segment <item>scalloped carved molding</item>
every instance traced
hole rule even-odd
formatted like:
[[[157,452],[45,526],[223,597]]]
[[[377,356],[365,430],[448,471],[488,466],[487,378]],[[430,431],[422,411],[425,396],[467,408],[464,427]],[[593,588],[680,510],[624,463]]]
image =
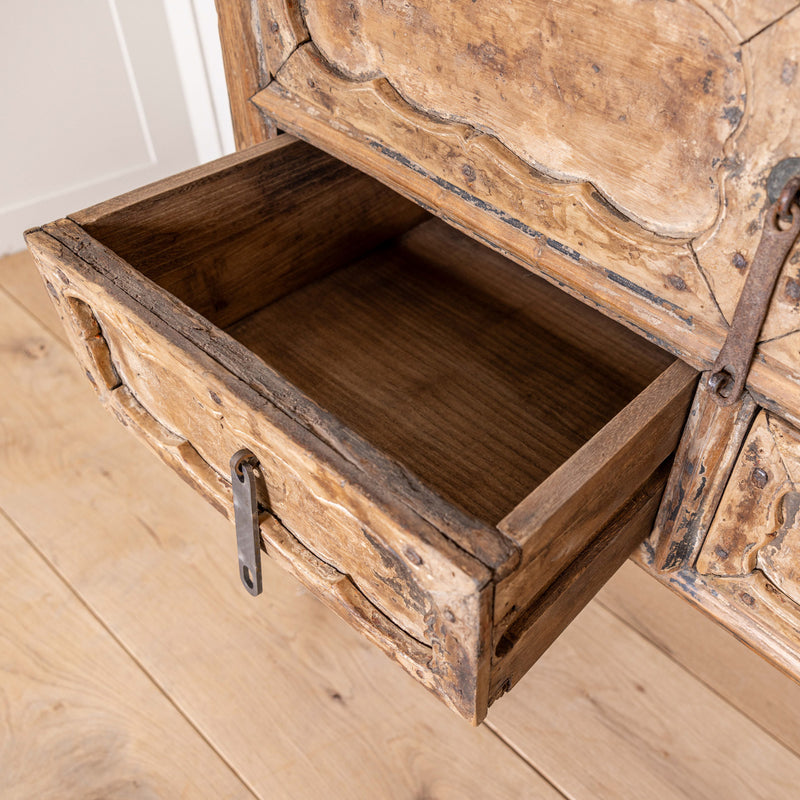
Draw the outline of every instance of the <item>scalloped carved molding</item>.
[[[639,3],[622,0],[579,0],[566,4],[527,0],[510,3],[421,0],[412,4],[399,0],[315,0],[304,5],[305,21],[312,41],[335,71],[358,83],[384,77],[410,105],[436,119],[461,123],[493,136],[529,166],[560,181],[590,181],[613,206],[652,231],[671,236],[693,236],[712,226],[721,205],[719,175],[726,142],[744,114],[745,84],[738,46],[714,19],[690,1]]]

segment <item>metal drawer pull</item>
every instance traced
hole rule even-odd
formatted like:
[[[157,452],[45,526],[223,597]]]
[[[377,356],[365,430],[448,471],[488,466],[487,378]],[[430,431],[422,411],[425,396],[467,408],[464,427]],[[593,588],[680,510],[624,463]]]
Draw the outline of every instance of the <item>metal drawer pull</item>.
[[[258,466],[258,460],[250,451],[243,449],[234,454],[230,462],[239,568],[240,579],[251,596],[258,596],[262,591],[261,547],[255,470]]]

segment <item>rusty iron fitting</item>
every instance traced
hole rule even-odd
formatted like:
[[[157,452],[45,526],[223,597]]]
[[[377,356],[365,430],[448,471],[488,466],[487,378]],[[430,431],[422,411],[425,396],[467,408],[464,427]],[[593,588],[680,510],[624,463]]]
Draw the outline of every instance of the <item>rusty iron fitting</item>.
[[[717,403],[724,407],[738,401],[744,389],[758,339],[774,289],[783,266],[800,233],[800,175],[795,175],[787,181],[776,200],[766,212],[760,240],[743,288],[724,344],[713,366],[707,385]]]
[[[778,199],[778,213],[782,222],[790,224],[791,219],[793,215],[792,205],[800,205],[800,173],[789,180],[784,187]]]

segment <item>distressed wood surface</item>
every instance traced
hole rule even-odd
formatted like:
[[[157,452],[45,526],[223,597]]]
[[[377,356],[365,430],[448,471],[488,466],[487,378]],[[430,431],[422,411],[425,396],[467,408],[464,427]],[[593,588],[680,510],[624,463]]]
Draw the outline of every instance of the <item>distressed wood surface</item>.
[[[660,651],[644,644],[626,624],[601,625],[590,611],[580,616],[535,670],[490,712],[488,725],[517,750],[500,743],[487,725],[472,732],[266,560],[266,593],[256,602],[242,591],[237,578],[233,534],[228,524],[101,410],[69,352],[36,321],[2,297],[0,301],[0,386],[12,385],[14,392],[0,392],[4,430],[16,432],[0,452],[0,506],[10,511],[109,628],[138,659],[168,695],[262,798],[358,798],[428,796],[463,798],[555,797],[529,762],[576,800],[594,800],[601,791],[614,798],[641,798],[648,786],[654,798],[713,796],[719,772],[740,780],[731,797],[750,797],[753,774],[774,797],[787,796],[781,776],[795,779],[796,757],[776,749],[771,737],[797,737],[795,685],[633,564],[623,568],[607,587],[626,598]],[[61,325],[28,257],[12,272],[0,258],[0,281],[53,329]],[[41,447],[53,455],[36,485],[19,485],[19,465]],[[45,342],[44,358],[32,359],[24,354],[25,342]],[[661,749],[647,747],[656,718]],[[282,719],[265,739],[263,719]],[[110,566],[122,571],[120,580],[108,580]],[[55,391],[63,401],[54,407],[47,398]],[[738,749],[721,753],[717,741]],[[766,750],[768,767],[759,763]]]
[[[319,498],[331,497],[331,483],[320,482],[319,471],[298,460],[280,427],[274,427],[277,419],[262,406],[258,416],[247,418],[239,391],[233,391],[228,380],[217,380],[214,367],[204,359],[187,361],[183,355],[175,359],[175,336],[156,318],[135,307],[109,283],[57,247],[44,233],[28,235],[51,283],[60,281],[60,291],[78,292],[82,301],[64,313],[70,319],[85,302],[100,322],[78,320],[81,339],[92,346],[90,370],[96,373],[95,383],[110,390],[115,399],[132,389],[137,409],[142,406],[159,421],[154,426],[167,429],[164,435],[153,434],[153,424],[136,422],[140,412],[131,410],[131,400],[110,402],[124,421],[164,442],[158,448],[172,465],[189,462],[180,470],[211,493],[217,507],[225,505],[226,489],[220,492],[218,474],[223,471],[227,453],[246,445],[259,456],[267,483],[268,503],[283,524],[287,525],[311,551],[352,581],[378,609],[418,640],[433,646],[433,672],[429,672],[427,658],[412,642],[403,643],[401,632],[391,633],[391,623],[373,623],[387,633],[373,633],[372,638],[426,684],[445,694],[460,713],[479,719],[484,715],[488,686],[485,676],[491,649],[478,643],[490,635],[491,621],[484,586],[487,579],[478,575],[459,584],[451,573],[454,565],[464,560],[458,552],[440,548],[435,537],[423,546],[410,540],[403,529],[386,528],[389,518],[376,517],[363,502],[345,499],[338,489],[334,506],[319,505]],[[694,376],[692,369],[672,367],[676,377],[648,390],[649,394],[669,396],[664,408],[671,408]],[[604,342],[607,359],[615,334],[600,316],[595,337],[586,325],[579,336],[572,335],[573,343]],[[363,614],[358,603],[341,603],[341,595],[322,588],[319,593],[363,630]],[[432,234],[425,231],[418,245],[424,253],[431,235],[450,239],[456,235],[439,226]],[[428,571],[438,562],[443,569],[420,582],[413,568],[423,563]],[[203,413],[216,420],[208,435],[197,423],[198,402]],[[351,508],[361,533],[355,533],[349,518],[334,512],[344,501]],[[539,648],[555,637],[561,628],[552,626],[536,637]],[[573,615],[592,595],[584,592],[571,596]],[[519,287],[512,281],[502,285],[502,295],[519,299]],[[404,526],[418,527],[397,505],[393,512]],[[169,431],[191,432],[191,445],[173,436]],[[102,330],[109,347],[101,353],[98,349],[98,330]],[[266,327],[275,334],[280,351],[281,326],[271,323]],[[381,584],[407,587],[401,592],[387,594]],[[641,348],[643,343],[625,334],[621,342]],[[662,365],[663,355],[652,352],[654,371]],[[90,241],[81,246],[82,256],[92,259]],[[584,526],[582,535],[587,542],[598,531]],[[641,363],[629,379],[642,383]],[[386,534],[399,543],[381,550]],[[592,417],[576,413],[574,419],[585,425]],[[598,559],[591,567],[595,571],[612,560]],[[637,406],[639,416],[651,406],[647,400]],[[599,586],[610,571],[586,585]],[[65,242],[70,240],[69,226],[60,232]],[[550,581],[554,567],[550,557],[549,571],[543,580]],[[585,317],[588,310],[577,304],[573,307]],[[519,273],[525,283],[535,282],[535,278]],[[296,309],[289,307],[288,319],[297,318]],[[213,411],[206,395],[213,399],[219,411]],[[491,284],[477,282],[485,294]],[[407,565],[395,553],[402,553],[411,562]],[[464,703],[478,702],[471,712]],[[142,320],[131,325],[131,313]],[[647,467],[639,463],[639,470],[647,475]],[[627,543],[617,563],[627,554]],[[392,331],[401,331],[397,319]],[[265,442],[270,442],[271,451],[265,451]],[[306,436],[304,449],[312,446]],[[145,286],[136,287],[140,297]],[[558,363],[563,362],[563,344]],[[601,422],[590,423],[592,431]],[[239,439],[228,441],[234,432]],[[509,265],[512,277],[517,269]],[[556,292],[547,288],[545,295]],[[373,496],[377,487],[369,488]],[[57,225],[51,230],[58,235]]]
[[[800,499],[798,488],[800,477],[800,434],[796,429],[762,411],[745,443],[699,557],[697,567],[699,572],[721,576],[746,576],[759,569],[778,590],[798,604],[797,614],[800,625],[800,521],[796,518]]]
[[[305,5],[305,20],[311,41],[326,61],[351,82],[384,80],[411,106],[430,117],[462,123],[497,140],[516,158],[550,177],[573,182],[589,180],[616,209],[657,232],[681,237],[701,233],[715,221],[720,203],[718,174],[725,147],[743,112],[744,74],[736,55],[737,45],[701,8],[689,2],[639,4],[621,0],[600,3],[590,0],[555,5],[544,0],[519,0],[498,5],[483,2],[463,4],[422,0],[409,4],[394,0],[380,3],[315,0]],[[602,25],[588,22],[602,15]]]
[[[377,182],[305,143],[284,136],[246,152],[221,159],[74,214],[74,220],[121,257],[135,262],[138,270],[222,328],[241,319],[284,294],[347,263],[426,218],[427,213]]]
[[[642,481],[673,453],[680,436],[697,378],[695,371],[681,362],[675,362],[588,443],[535,490],[502,521],[499,527],[517,542],[522,551],[520,567],[498,584],[495,596],[495,642],[499,641],[506,628],[535,601],[542,588],[557,576],[559,565],[576,556],[585,545],[636,492]]]
[[[796,3],[694,2],[604,5],[601,13],[615,21],[591,25],[593,2],[554,7],[530,0],[488,9],[481,3],[460,7],[420,0],[400,7],[316,0],[301,7],[309,40],[300,42],[253,100],[286,127],[386,181],[450,221],[660,343],[698,368],[709,368],[721,346],[757,240],[759,222],[768,204],[764,186],[771,167],[783,158],[799,156],[800,10]],[[748,385],[765,406],[800,418],[797,332],[800,328],[796,267],[800,251],[791,254],[776,291]],[[663,156],[669,178],[652,176]],[[657,142],[658,158],[642,155]],[[489,13],[494,25],[478,26]],[[632,110],[642,102],[648,113]],[[535,24],[543,13],[549,24]]]
[[[43,232],[28,236],[48,279],[81,300],[98,320],[108,345],[102,359],[84,350],[80,340],[97,343],[91,332],[76,331],[79,357],[95,376],[94,383],[113,408],[120,409],[114,393],[127,388],[161,428],[191,435],[191,449],[206,466],[207,481],[195,470],[191,477],[214,498],[219,475],[225,475],[229,455],[245,446],[258,456],[266,483],[269,508],[305,546],[338,571],[350,576],[361,592],[403,630],[433,648],[431,663],[400,663],[428,684],[432,684],[461,715],[479,719],[485,714],[489,649],[479,643],[490,634],[484,608],[490,572],[392,495],[388,485],[365,483],[365,476],[265,399],[186,340]],[[66,325],[75,326],[69,309],[61,306]],[[114,372],[108,379],[101,372],[109,358]]]
[[[262,84],[263,86],[272,79],[286,60],[299,45],[308,39],[308,32],[303,18],[298,0],[261,0],[255,4],[248,0],[244,0],[255,10],[262,48],[260,54],[263,60],[266,77]],[[254,95],[258,89],[253,89],[250,93]]]
[[[654,380],[672,362],[672,357],[435,219],[369,256],[271,304],[229,329],[231,335],[367,440],[403,464],[445,498],[493,527]]]
[[[0,516],[0,582],[0,703],[0,782],[5,800],[50,799],[69,797],[135,798],[140,797],[187,797],[254,798],[248,788],[113,639],[87,608],[5,517]],[[26,342],[2,330],[3,347],[29,348],[26,359],[46,358],[44,341],[53,339],[26,320],[31,336]],[[51,537],[61,527],[55,518],[44,534]],[[4,440],[3,453],[7,457],[9,450]],[[1,305],[10,306],[6,295]]]
[[[652,235],[611,208],[590,184],[564,183],[546,179],[518,162],[493,138],[477,134],[467,126],[426,117],[407,105],[387,83],[379,81],[356,85],[330,71],[310,43],[300,47],[281,70],[280,81],[274,81],[253,99],[281,117],[282,125],[392,185],[459,228],[488,243],[610,315],[667,343],[677,354],[689,354],[695,361],[704,351],[711,360],[724,320],[687,243]],[[337,125],[328,124],[332,113]]]
[[[800,590],[797,567],[800,562],[800,537],[797,530],[797,482],[800,478],[800,435],[792,426],[762,410],[755,419],[734,465],[713,520],[699,549],[694,569],[683,565],[671,576],[662,574],[658,577],[734,632],[743,641],[795,677],[800,674],[800,649],[797,644],[800,636]],[[654,572],[658,565],[649,543],[636,555],[644,567]]]
[[[704,575],[694,569],[686,568],[671,572],[662,572],[655,567],[653,549],[647,543],[635,552],[633,557],[651,576],[665,584],[684,599],[733,633],[739,641],[749,647],[795,680],[800,673],[800,654],[797,644],[800,633],[800,621],[797,604],[778,590],[759,570],[745,577]]]
[[[34,282],[31,276],[31,255],[27,249],[18,253],[0,257],[0,282],[16,302],[27,309],[51,335],[66,342],[68,341],[67,333],[53,309],[52,301],[44,289],[40,278]]]
[[[274,137],[277,133],[274,123],[263,115],[249,100],[268,79],[268,73],[263,62],[260,45],[262,41],[257,28],[253,4],[245,0],[215,0],[221,46],[236,148],[240,150],[258,144]]]
[[[659,586],[633,564],[618,573],[609,588],[632,569],[642,580],[635,606],[662,637],[658,653],[627,626],[590,610],[579,617],[511,697],[499,701],[485,726],[472,732],[266,560],[265,594],[256,602],[242,591],[236,574],[235,547],[229,525],[119,427],[95,402],[88,385],[63,345],[0,293],[0,385],[14,388],[0,394],[5,430],[16,431],[0,452],[0,503],[18,522],[169,697],[241,775],[259,798],[407,798],[411,796],[560,798],[553,784],[573,799],[715,797],[721,779],[729,797],[792,797],[798,760],[771,738],[796,731],[794,697],[776,672],[753,654],[753,665],[731,636],[732,651],[702,649],[725,633],[680,600],[647,606],[647,596]],[[59,323],[29,261],[25,273],[8,274],[0,258],[0,280],[10,277],[24,303],[56,327]],[[707,688],[683,667],[685,650],[696,648],[696,666],[706,667]],[[739,680],[748,714],[731,710],[726,685]],[[19,469],[37,452],[49,468],[32,472]],[[34,341],[47,345],[35,359],[24,353]],[[282,720],[265,736],[264,720]],[[48,399],[54,391],[62,400],[54,407]],[[662,748],[645,746],[657,738]],[[111,566],[120,580],[108,579]]]
[[[337,255],[326,260],[323,235],[296,265],[281,250],[283,236],[291,256],[303,236],[273,225],[275,194],[298,192],[288,216],[310,217],[360,187],[360,176],[322,156],[298,175],[291,167],[313,152],[305,144],[283,140],[132,193],[74,215],[101,243],[70,219],[27,234],[90,377],[110,409],[228,514],[227,460],[244,446],[258,456],[264,477],[263,502],[276,522],[265,534],[266,548],[298,562],[296,573],[328,603],[466,717],[478,722],[487,711],[493,625],[501,618],[504,631],[584,548],[674,448],[673,426],[681,423],[694,371],[676,362],[665,353],[438,221],[427,222],[374,250],[372,255],[335,272],[341,241],[330,242]],[[360,231],[353,246],[367,247],[407,228],[424,212],[367,179],[371,209],[333,227],[340,238]],[[506,532],[494,527],[504,515],[557,494],[563,511],[566,493],[595,495],[576,516],[552,514],[548,524]],[[109,247],[207,313],[221,262],[229,282],[210,314],[232,338],[138,272]],[[519,562],[520,540],[525,540],[525,575],[504,584],[503,602],[518,613],[492,614],[493,582],[511,575]],[[622,557],[611,547],[582,586],[598,587]],[[592,594],[584,590],[547,595],[574,615]],[[536,651],[558,635],[559,625],[537,626]],[[552,475],[567,462],[563,486]],[[217,196],[226,198],[225,211],[215,212]],[[548,619],[569,616],[554,609]]]
[[[492,701],[512,689],[625,561],[634,549],[650,532],[669,470],[667,463],[657,470],[604,526],[593,540],[533,603],[523,609],[503,631],[502,637],[495,633],[495,648],[490,695]]]
[[[663,532],[656,526],[652,538],[637,551],[636,558],[643,567],[683,597],[733,632],[742,641],[796,679],[800,672],[800,586],[797,569],[800,558],[800,539],[797,528],[797,482],[800,477],[800,435],[791,425],[762,410],[755,418],[735,461],[715,514],[705,537],[691,542],[696,559],[678,559],[670,571],[662,571],[662,559],[655,549]],[[694,503],[690,501],[687,507],[690,513]]]
[[[724,189],[727,204],[716,225],[695,242],[697,257],[726,319],[730,321],[759,240],[765,212],[772,202],[767,198],[766,183],[770,170],[784,158],[800,157],[800,135],[797,130],[800,116],[800,7],[744,46],[743,51],[749,58],[751,73],[746,113],[742,119],[739,133],[728,154]],[[794,289],[797,285],[800,248],[796,246],[789,258],[776,287],[761,338],[766,342],[800,328],[800,311]],[[785,365],[797,371],[796,361]],[[771,354],[771,347],[765,346],[764,356]]]
[[[760,549],[774,536],[781,524],[783,496],[793,487],[770,427],[767,414],[761,411],[743,446],[697,561],[698,572],[726,576],[744,576],[754,571]]]
[[[710,392],[704,375],[701,379],[676,455],[675,460],[654,527],[656,555],[655,560],[659,569],[670,570],[693,566],[710,526],[745,436],[758,408],[746,391],[738,403],[723,407],[719,406]]]
[[[738,38],[742,40],[749,40],[768,27],[783,15],[798,7],[796,0],[763,0],[754,2],[754,0],[699,0],[698,4],[711,14],[725,22],[726,21],[735,27]]]
[[[257,601],[243,591],[237,575],[233,527],[130,436],[100,407],[68,348],[0,290],[0,386],[14,389],[1,392],[0,506],[21,527],[108,630],[148,672],[157,686],[260,798],[296,800],[312,797],[402,800],[412,796],[558,799],[562,795],[487,729],[470,729],[266,558],[265,592]],[[230,797],[214,780],[213,751],[201,752],[190,764],[204,782],[184,795],[177,784],[184,751],[196,733],[187,725],[187,742],[174,745],[158,730],[158,704],[143,696],[131,711],[153,735],[145,744],[160,764],[169,755],[165,796]],[[74,796],[85,797],[99,775],[98,763],[71,761],[69,775],[87,777]],[[88,685],[82,678],[77,688],[84,703],[99,696],[111,679],[108,673]],[[44,626],[67,610],[48,585],[53,605],[40,606]],[[82,651],[83,675],[97,667],[104,644]],[[104,715],[139,682],[132,680],[109,697],[102,695]],[[42,782],[56,762],[48,759],[37,773]],[[113,797],[142,797],[143,785],[128,794],[103,793]],[[28,754],[39,753],[47,740],[38,736]],[[84,727],[69,742],[87,742],[88,730]],[[40,281],[28,260],[28,286]],[[65,784],[58,782],[51,797],[65,797]],[[113,742],[104,737],[99,743],[105,753]],[[43,288],[35,306],[44,309]],[[73,639],[66,652],[76,652]]]

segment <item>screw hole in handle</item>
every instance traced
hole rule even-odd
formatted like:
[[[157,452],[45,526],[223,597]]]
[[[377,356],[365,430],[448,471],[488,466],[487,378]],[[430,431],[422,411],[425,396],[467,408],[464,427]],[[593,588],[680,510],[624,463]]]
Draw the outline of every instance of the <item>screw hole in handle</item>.
[[[244,564],[240,563],[240,575],[244,584],[248,590],[252,591],[255,587],[255,583],[251,576],[249,568]]]

